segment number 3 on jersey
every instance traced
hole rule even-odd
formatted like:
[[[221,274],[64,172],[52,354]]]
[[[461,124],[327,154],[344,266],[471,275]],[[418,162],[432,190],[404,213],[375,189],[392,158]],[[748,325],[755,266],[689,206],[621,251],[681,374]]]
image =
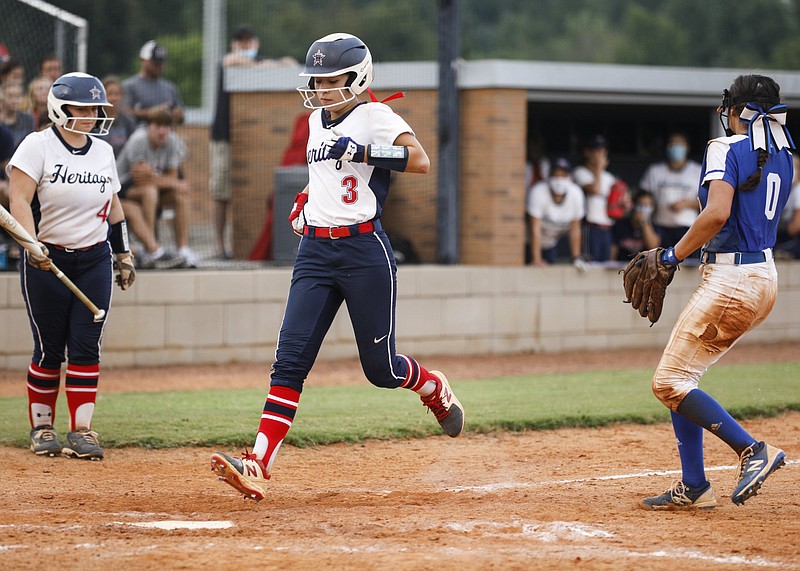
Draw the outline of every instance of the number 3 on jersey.
[[[353,176],[347,176],[342,179],[341,185],[346,191],[341,198],[343,203],[348,204],[354,204],[358,198],[358,192],[357,188],[358,182],[357,178]]]

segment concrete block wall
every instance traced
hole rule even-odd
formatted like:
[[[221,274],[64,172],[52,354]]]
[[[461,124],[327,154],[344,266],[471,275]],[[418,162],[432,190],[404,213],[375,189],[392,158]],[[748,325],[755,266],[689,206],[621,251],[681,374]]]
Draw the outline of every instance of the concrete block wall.
[[[699,281],[698,269],[684,266],[669,287],[663,317],[654,327],[623,303],[621,280],[616,269],[592,268],[583,273],[570,266],[545,267],[423,266],[401,266],[398,271],[397,350],[416,356],[502,354],[506,353],[612,349],[624,347],[657,347],[665,345],[675,319]],[[201,271],[141,272],[134,287],[125,293],[116,289],[105,333],[102,358],[104,366],[143,366],[243,362],[272,362],[291,276],[289,267],[249,271]],[[16,273],[1,273],[0,278],[0,368],[26,369],[33,344]],[[800,341],[800,263],[779,263],[780,289],[777,305],[767,320],[742,342]],[[323,345],[320,359],[355,357],[357,352],[346,310],[342,307]]]

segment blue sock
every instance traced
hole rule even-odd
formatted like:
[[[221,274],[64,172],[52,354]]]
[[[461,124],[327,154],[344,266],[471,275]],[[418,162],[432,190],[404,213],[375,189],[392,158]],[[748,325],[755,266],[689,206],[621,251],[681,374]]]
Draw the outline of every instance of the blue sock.
[[[725,442],[738,454],[756,441],[715,399],[706,393],[698,389],[691,390],[678,407],[678,413],[698,425],[711,432]]]
[[[692,488],[701,488],[707,481],[704,468],[703,433],[705,429],[676,412],[671,412],[672,423],[677,442],[682,469],[682,480],[684,484]]]

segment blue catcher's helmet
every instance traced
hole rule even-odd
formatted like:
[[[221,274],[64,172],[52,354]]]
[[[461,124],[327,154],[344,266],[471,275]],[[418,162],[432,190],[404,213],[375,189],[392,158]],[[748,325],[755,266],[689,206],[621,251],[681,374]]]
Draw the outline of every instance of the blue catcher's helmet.
[[[350,77],[345,88],[339,88],[343,96],[343,100],[331,105],[337,105],[351,100],[365,91],[370,85],[374,76],[371,54],[365,43],[355,36],[344,33],[334,33],[321,38],[313,43],[307,53],[304,69],[299,75],[310,78],[307,86],[297,88],[304,99],[304,106],[312,109],[332,106],[315,105],[313,100],[316,92],[314,81],[314,77],[332,77],[348,73]]]
[[[56,80],[51,87],[48,96],[48,115],[51,121],[69,131],[83,134],[100,135],[106,135],[114,119],[107,116],[104,108],[113,106],[107,101],[105,88],[98,78],[84,73],[72,72],[63,75]],[[77,119],[70,116],[65,107],[69,105],[85,107],[97,107],[98,115],[95,127],[90,133],[75,129],[74,124]]]

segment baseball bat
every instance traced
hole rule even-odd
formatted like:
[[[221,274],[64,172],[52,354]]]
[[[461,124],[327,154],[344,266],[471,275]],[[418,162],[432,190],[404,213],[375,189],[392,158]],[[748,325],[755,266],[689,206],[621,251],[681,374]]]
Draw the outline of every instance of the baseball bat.
[[[0,224],[11,236],[16,241],[23,247],[35,256],[42,257],[44,254],[38,243],[20,223],[0,204]],[[98,322],[102,321],[105,315],[105,310],[99,308],[51,261],[50,269],[92,313],[94,322]]]

